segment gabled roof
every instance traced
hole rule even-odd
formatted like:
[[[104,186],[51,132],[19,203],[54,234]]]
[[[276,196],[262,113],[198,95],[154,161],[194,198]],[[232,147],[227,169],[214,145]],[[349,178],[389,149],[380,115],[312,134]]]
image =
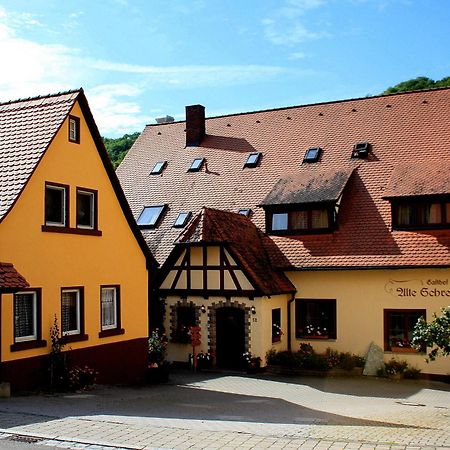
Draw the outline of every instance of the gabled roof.
[[[70,91],[70,92],[47,96],[14,101],[0,104],[0,222],[15,202],[44,153],[76,101],[79,91]]]
[[[147,259],[148,264],[157,265],[156,261],[147,246],[138,228],[120,185],[91,112],[86,98],[82,89],[57,94],[2,103],[0,103],[0,223],[14,206],[14,205],[68,115],[78,101],[104,166],[129,225]]]
[[[268,206],[292,204],[301,204],[331,202],[337,202],[341,196],[354,168],[333,170],[325,172],[314,172],[307,170],[303,170],[296,174],[291,174],[280,179],[262,202],[260,206]]]
[[[428,168],[430,164],[450,160],[450,89],[446,88],[293,107],[210,118],[206,119],[206,136],[198,147],[185,147],[185,122],[147,126],[119,167],[117,173],[136,218],[144,206],[167,203],[169,207],[165,218],[156,230],[143,230],[143,235],[158,260],[163,263],[170,253],[179,231],[171,227],[179,211],[198,211],[203,206],[234,212],[241,208],[252,208],[251,220],[261,230],[265,231],[265,216],[263,208],[259,206],[280,179],[319,172],[335,172],[358,167],[347,183],[338,213],[338,228],[331,234],[273,237],[278,253],[274,257],[280,267],[297,269],[450,266],[450,230],[414,231],[391,231],[391,203],[383,197],[395,166],[406,165]],[[302,164],[305,152],[309,147],[319,147],[324,150],[318,163]],[[365,159],[351,158],[354,145],[359,142],[369,142],[371,150]],[[249,152],[262,152],[263,157],[258,167],[242,169]],[[192,158],[205,157],[204,169],[196,173],[187,172]],[[160,176],[148,176],[155,162],[167,159],[167,167]],[[279,258],[280,249],[284,258]]]
[[[4,263],[0,262],[0,292],[12,292],[29,287],[28,283],[25,279],[14,267],[11,263]]]
[[[188,227],[179,237],[175,243],[180,244],[212,244],[225,245],[243,269],[256,289],[263,295],[271,295],[295,292],[294,287],[282,272],[275,271],[272,266],[264,245],[263,235],[247,217],[234,213],[208,208],[203,208],[200,212],[192,221]]]

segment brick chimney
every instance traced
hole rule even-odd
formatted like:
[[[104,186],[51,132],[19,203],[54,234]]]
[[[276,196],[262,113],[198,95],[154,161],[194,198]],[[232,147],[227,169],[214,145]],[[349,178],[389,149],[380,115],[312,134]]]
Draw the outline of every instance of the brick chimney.
[[[201,142],[205,135],[205,107],[201,105],[191,105],[186,107],[186,146],[198,146]]]

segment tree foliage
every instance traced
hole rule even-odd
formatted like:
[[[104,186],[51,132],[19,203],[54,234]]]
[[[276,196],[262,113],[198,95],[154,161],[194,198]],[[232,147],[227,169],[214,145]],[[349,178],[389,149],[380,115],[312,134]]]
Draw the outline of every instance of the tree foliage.
[[[429,360],[433,361],[440,356],[450,356],[450,306],[441,309],[442,315],[433,314],[433,320],[428,324],[423,317],[420,318],[415,327],[413,333],[413,338],[411,342],[416,349],[420,349],[424,345],[431,348],[434,347],[428,354]]]
[[[117,138],[109,138],[103,137],[104,143],[114,167],[115,168],[118,166],[125,156],[128,151],[134,143],[141,133],[136,132],[131,134],[126,134],[121,137]]]
[[[388,88],[381,94],[389,94],[408,91],[436,88],[449,87],[450,85],[450,77],[446,77],[436,81],[427,77],[421,76],[410,80],[404,81],[394,86]]]

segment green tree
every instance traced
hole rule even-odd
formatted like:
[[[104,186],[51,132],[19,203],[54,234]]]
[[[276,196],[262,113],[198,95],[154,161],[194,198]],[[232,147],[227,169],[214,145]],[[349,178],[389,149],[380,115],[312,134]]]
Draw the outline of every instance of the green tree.
[[[428,354],[429,360],[433,361],[440,356],[450,356],[450,306],[441,309],[442,315],[433,314],[433,320],[428,324],[423,317],[419,319],[414,329],[411,343],[416,349],[420,349],[425,345],[430,348],[434,347]]]
[[[141,133],[137,132],[131,134],[126,134],[121,137],[117,138],[109,138],[103,137],[104,143],[114,167],[116,169],[125,156],[128,151],[134,143]]]
[[[394,86],[388,88],[381,94],[389,94],[408,91],[436,88],[446,87],[450,87],[450,77],[446,77],[435,81],[427,77],[419,77],[402,82]]]

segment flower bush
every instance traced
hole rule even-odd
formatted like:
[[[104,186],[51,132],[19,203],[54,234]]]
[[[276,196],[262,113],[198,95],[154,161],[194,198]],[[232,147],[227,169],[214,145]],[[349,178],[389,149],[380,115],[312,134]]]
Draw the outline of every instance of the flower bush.
[[[74,390],[84,390],[88,388],[94,384],[96,380],[98,373],[93,369],[87,366],[81,367],[76,366],[69,371],[69,387]]]
[[[167,338],[165,334],[158,329],[152,330],[152,332],[148,340],[148,357],[149,365],[156,367],[162,366],[165,361],[167,350]]]

